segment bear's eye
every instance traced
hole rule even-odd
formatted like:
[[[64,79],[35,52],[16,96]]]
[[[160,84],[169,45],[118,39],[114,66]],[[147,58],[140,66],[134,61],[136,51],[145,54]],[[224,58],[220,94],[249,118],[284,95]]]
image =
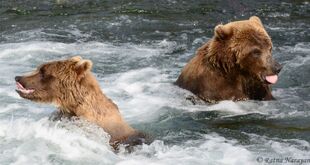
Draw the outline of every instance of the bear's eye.
[[[44,79],[45,73],[44,67],[43,69],[42,67],[39,71],[39,72],[41,79]]]
[[[262,53],[259,49],[255,49],[251,51],[251,54],[256,57],[259,57]]]
[[[39,70],[40,80],[45,83],[50,82],[56,78],[54,76],[47,73],[46,74],[46,70],[42,68]]]

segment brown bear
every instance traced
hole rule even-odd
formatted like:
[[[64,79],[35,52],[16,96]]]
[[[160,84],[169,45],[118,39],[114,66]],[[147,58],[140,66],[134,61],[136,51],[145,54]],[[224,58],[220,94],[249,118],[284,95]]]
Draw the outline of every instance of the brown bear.
[[[111,136],[110,143],[116,149],[119,143],[123,143],[131,145],[139,144],[143,142],[144,134],[137,131],[130,126],[123,120],[116,104],[115,104],[107,97],[103,94],[97,81],[90,71],[92,67],[92,62],[89,60],[83,60],[81,57],[77,56],[66,60],[49,62],[39,66],[34,72],[24,76],[17,76],[15,77],[17,89],[16,90],[21,97],[37,102],[48,103],[52,103],[58,107],[59,113],[68,116],[77,116],[99,125]]]
[[[215,27],[213,38],[197,50],[196,54],[183,69],[175,84],[190,91],[206,102],[216,102],[222,100],[234,100],[234,101],[251,99],[254,100],[270,100],[274,99],[271,93],[271,84],[276,84],[278,77],[277,75],[283,67],[272,58],[272,44],[271,39],[265,30],[261,21],[258,17],[252,16],[249,20],[237,21],[223,25],[219,25]]]

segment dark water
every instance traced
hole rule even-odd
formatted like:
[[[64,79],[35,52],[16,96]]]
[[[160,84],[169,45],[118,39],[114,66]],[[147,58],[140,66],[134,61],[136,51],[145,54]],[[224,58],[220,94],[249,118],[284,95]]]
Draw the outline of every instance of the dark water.
[[[309,1],[238,1],[234,0],[220,1],[177,1],[172,0],[162,1],[98,1],[94,0],[14,1],[2,1],[0,3],[0,98],[0,164],[149,164],[260,164],[260,157],[266,164],[283,164],[286,157],[302,160],[310,159],[310,5]],[[246,19],[255,14],[260,17],[273,41],[273,55],[284,66],[278,82],[273,88],[273,94],[278,101],[261,102],[255,101],[236,102],[224,101],[214,105],[193,105],[185,99],[190,93],[172,85],[183,67],[194,54],[195,50],[212,37],[214,28],[217,24]],[[124,118],[133,126],[154,136],[156,141],[149,145],[140,146],[131,154],[124,153],[114,154],[108,144],[108,137],[102,129],[84,121],[70,121],[52,122],[47,119],[55,109],[53,106],[40,105],[21,99],[14,91],[14,76],[30,71],[36,66],[50,60],[63,59],[75,55],[80,55],[94,62],[93,70],[105,93],[117,103]],[[280,159],[277,163],[271,163],[273,158]]]

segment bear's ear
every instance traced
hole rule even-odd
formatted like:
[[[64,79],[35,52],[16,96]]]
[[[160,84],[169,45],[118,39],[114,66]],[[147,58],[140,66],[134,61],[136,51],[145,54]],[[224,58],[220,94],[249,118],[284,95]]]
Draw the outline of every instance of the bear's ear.
[[[78,62],[82,60],[82,57],[80,56],[75,56],[69,59],[69,60],[74,62]]]
[[[227,38],[231,37],[232,33],[232,28],[231,26],[223,25],[219,24],[221,25],[218,25],[216,26],[214,31],[216,39],[217,38],[222,40],[229,39]]]
[[[259,17],[255,16],[253,16],[249,18],[249,20],[257,23],[261,26],[263,26],[263,25]]]
[[[80,77],[84,77],[86,72],[90,71],[92,67],[92,62],[89,60],[82,60],[82,59],[75,64],[75,69],[77,73],[78,76]]]

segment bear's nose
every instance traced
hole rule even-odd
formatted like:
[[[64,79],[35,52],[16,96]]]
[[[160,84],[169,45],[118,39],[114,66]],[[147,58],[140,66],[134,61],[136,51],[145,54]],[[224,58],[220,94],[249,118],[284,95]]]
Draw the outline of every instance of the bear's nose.
[[[282,65],[276,62],[274,68],[274,72],[277,74],[280,72],[283,67]]]
[[[20,81],[22,77],[20,76],[16,76],[15,79],[16,82],[19,82]]]

